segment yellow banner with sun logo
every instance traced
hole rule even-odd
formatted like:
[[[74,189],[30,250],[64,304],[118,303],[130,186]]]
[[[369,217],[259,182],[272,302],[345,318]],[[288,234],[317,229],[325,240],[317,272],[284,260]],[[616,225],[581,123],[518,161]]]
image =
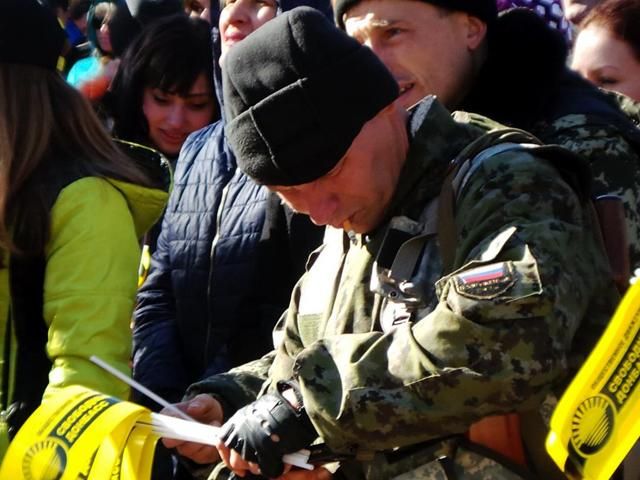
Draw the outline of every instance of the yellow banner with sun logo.
[[[602,337],[560,400],[553,414],[546,446],[548,452],[558,466],[571,478],[609,479],[613,473],[640,436],[640,336],[640,282],[636,282],[626,293]]]
[[[90,480],[145,480],[150,478],[154,450],[158,437],[145,424],[151,424],[151,413],[144,407],[77,386],[64,389],[37,409],[19,431],[11,443],[0,469],[0,480],[76,480],[81,477]]]

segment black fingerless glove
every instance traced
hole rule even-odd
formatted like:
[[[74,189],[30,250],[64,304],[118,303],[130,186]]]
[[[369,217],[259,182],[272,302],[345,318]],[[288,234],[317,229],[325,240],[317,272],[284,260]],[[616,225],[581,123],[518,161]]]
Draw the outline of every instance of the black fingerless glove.
[[[258,464],[263,475],[269,478],[274,478],[282,475],[284,466],[282,456],[308,446],[317,438],[317,434],[304,409],[296,382],[278,382],[278,392],[271,394],[266,394],[254,402],[236,412],[221,428],[219,434],[221,439],[227,447],[237,451],[245,460]],[[292,387],[301,407],[296,409],[282,396],[282,392]]]

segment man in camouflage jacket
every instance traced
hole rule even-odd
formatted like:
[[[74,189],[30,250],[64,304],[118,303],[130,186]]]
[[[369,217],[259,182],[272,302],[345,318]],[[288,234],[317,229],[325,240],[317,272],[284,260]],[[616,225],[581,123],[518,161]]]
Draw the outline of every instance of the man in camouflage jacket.
[[[505,12],[496,17],[496,0],[332,0],[337,24],[357,40],[371,47],[394,75],[401,88],[401,102],[407,109],[426,95],[436,95],[449,110],[463,110],[487,116],[506,125],[530,131],[545,143],[561,145],[586,158],[592,170],[592,196],[615,195],[622,199],[626,224],[626,238],[631,266],[640,267],[640,130],[637,126],[639,106],[626,97],[606,94],[567,68],[567,48],[565,40],[531,10],[521,8]]]
[[[451,115],[431,96],[407,112],[397,100],[398,88],[392,76],[370,50],[343,34],[311,9],[295,9],[270,22],[228,52],[224,82],[228,123],[226,133],[241,168],[257,181],[268,185],[296,210],[309,214],[314,222],[328,225],[323,245],[313,256],[274,335],[276,350],[264,358],[193,385],[182,408],[202,421],[224,423],[216,450],[166,439],[164,444],[203,464],[221,459],[212,476],[226,465],[239,475],[260,473],[270,478],[282,475],[281,456],[321,440],[332,454],[343,458],[333,477],[356,479],[474,478],[523,478],[527,473],[508,468],[475,449],[463,436],[473,422],[495,413],[538,411],[544,397],[564,386],[576,345],[591,344],[611,313],[617,299],[602,249],[593,232],[583,184],[589,179],[581,160],[561,148],[527,145],[530,135],[506,130],[488,120],[465,113]],[[329,479],[334,468],[319,467],[310,472],[294,469],[281,478]],[[455,230],[449,267],[445,265],[442,225],[449,220]],[[454,203],[443,200],[447,191]],[[442,204],[453,206],[448,215]]]

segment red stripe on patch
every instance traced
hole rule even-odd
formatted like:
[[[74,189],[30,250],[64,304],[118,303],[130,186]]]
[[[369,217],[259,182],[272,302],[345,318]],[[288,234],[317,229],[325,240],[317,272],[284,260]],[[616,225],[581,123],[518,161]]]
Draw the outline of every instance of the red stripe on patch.
[[[504,268],[504,264],[499,264],[476,268],[458,275],[461,281],[465,284],[470,284],[485,281],[497,279],[504,277],[506,273]]]

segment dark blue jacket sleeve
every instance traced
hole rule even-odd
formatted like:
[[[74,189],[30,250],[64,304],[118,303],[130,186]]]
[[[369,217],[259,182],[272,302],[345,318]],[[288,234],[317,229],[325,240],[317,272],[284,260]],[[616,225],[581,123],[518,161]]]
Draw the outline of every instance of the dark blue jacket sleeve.
[[[169,259],[169,243],[167,237],[168,228],[164,228],[167,221],[165,217],[156,250],[153,254],[150,273],[138,294],[136,307],[134,313],[133,336],[133,378],[168,401],[175,402],[181,398],[188,383],[182,358],[176,319],[175,301],[171,278],[171,269]],[[135,392],[133,396],[134,401],[153,409],[157,404]]]

